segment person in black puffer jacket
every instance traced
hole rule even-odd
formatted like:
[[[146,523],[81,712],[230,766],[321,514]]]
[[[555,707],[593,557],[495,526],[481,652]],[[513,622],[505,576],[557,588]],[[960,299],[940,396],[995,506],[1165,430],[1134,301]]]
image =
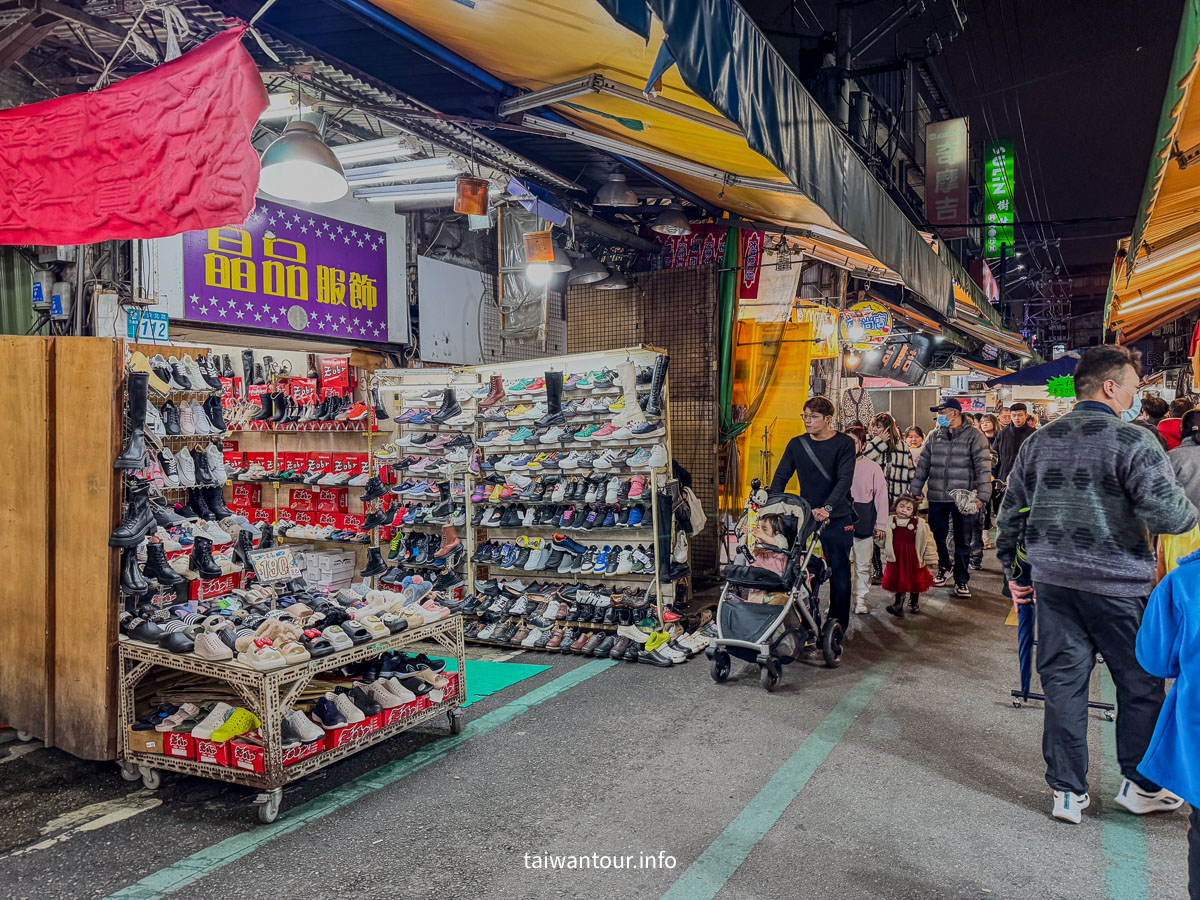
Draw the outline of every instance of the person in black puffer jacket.
[[[969,566],[973,525],[979,512],[991,498],[992,484],[990,452],[983,434],[965,421],[959,401],[950,398],[930,410],[939,413],[938,427],[925,442],[909,492],[917,497],[928,484],[929,523],[938,551],[938,572],[934,584],[945,585],[947,571],[953,568],[956,596],[969,598]],[[975,514],[966,514],[958,508],[953,491],[960,490],[976,490]],[[955,555],[952,565],[946,541],[951,523],[954,529]]]

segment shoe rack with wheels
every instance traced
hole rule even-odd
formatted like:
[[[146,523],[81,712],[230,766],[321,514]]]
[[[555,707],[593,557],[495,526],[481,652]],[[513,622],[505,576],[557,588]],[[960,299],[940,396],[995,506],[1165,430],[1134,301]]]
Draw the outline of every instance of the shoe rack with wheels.
[[[119,763],[126,780],[141,778],[149,790],[158,787],[160,771],[171,771],[246,786],[263,792],[254,800],[261,821],[273,822],[281,807],[284,786],[439,716],[446,715],[452,733],[459,733],[463,726],[461,707],[466,697],[462,616],[453,616],[388,637],[298,664],[262,672],[234,662],[209,662],[189,654],[180,655],[137,642],[123,642],[119,648]],[[292,763],[285,756],[282,734],[282,719],[318,675],[392,651],[400,651],[420,642],[434,642],[458,662],[454,693],[436,692],[407,705],[383,713],[391,722],[374,722],[350,740]],[[213,683],[214,690],[232,696],[233,702],[255,712],[261,721],[261,759],[255,750],[242,762],[252,768],[240,768],[232,758],[228,765],[174,757],[160,753],[139,752],[132,743],[138,711],[148,707],[152,694],[169,695],[169,689],[154,685],[155,679],[180,672]],[[228,748],[235,754],[239,745]]]

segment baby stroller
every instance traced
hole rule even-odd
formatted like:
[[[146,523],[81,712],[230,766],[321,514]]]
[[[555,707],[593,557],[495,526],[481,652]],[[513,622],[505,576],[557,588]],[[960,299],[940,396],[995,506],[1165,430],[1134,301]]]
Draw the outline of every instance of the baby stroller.
[[[780,680],[782,666],[794,661],[802,650],[820,645],[827,667],[838,667],[842,650],[843,628],[835,618],[824,619],[819,606],[819,588],[829,575],[824,559],[814,555],[822,525],[814,520],[808,503],[798,496],[784,493],[768,496],[759,504],[753,498],[761,495],[756,479],[747,511],[737,525],[738,557],[724,572],[725,579],[716,614],[717,635],[705,652],[711,661],[710,675],[718,684],[726,681],[731,671],[731,654],[747,662],[757,662],[760,668],[760,684],[768,691],[774,691]],[[754,565],[747,541],[756,519],[763,516],[776,516],[787,542],[786,564],[782,575]],[[782,596],[782,604],[748,602],[752,591]]]

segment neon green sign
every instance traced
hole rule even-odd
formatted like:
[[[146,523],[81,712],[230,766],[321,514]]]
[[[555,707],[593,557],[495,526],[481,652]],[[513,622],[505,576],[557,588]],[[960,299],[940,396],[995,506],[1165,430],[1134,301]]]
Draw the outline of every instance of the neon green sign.
[[[1013,143],[1010,139],[985,142],[984,181],[984,257],[996,257],[1000,255],[1002,246],[1007,246],[1011,252],[1015,242],[1015,230],[1012,224],[1015,220],[1015,164]]]

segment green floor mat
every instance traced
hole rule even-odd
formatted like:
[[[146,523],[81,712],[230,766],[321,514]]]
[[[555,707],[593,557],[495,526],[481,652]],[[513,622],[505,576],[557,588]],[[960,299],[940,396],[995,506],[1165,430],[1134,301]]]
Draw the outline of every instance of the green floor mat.
[[[545,665],[537,665],[467,659],[466,667],[467,698],[463,706],[469,706],[474,702],[534,676],[552,667]],[[441,657],[446,661],[446,671],[457,671],[457,659]]]

